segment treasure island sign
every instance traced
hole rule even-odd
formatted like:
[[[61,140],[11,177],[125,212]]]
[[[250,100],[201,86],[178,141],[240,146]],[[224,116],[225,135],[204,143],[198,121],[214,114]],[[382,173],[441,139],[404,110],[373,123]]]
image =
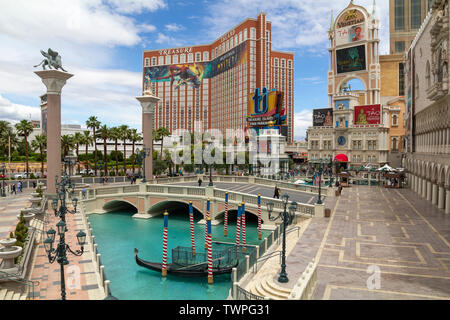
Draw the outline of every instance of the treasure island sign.
[[[366,40],[366,27],[364,14],[360,10],[354,9],[350,9],[343,13],[338,20],[336,24],[336,45],[338,46],[356,42]]]

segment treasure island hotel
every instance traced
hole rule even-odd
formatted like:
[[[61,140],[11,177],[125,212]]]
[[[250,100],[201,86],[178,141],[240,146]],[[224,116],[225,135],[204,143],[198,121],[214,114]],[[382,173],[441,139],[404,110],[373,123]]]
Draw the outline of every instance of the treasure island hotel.
[[[284,93],[283,102],[287,117],[286,125],[282,130],[287,137],[287,142],[293,142],[294,80],[294,53],[271,51],[271,22],[267,21],[265,13],[260,13],[256,19],[248,18],[210,44],[154,50],[145,50],[143,56],[143,91],[150,90],[161,99],[155,111],[154,128],[165,127],[172,132],[176,129],[196,130],[219,129],[224,135],[227,129],[247,129],[247,119],[249,107],[249,101],[253,96],[256,88],[276,89]]]

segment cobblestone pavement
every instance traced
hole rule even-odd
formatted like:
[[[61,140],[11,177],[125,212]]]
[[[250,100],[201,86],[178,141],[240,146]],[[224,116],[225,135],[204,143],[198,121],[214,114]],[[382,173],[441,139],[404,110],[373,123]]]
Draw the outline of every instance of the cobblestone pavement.
[[[317,254],[319,259],[318,280],[313,299],[450,299],[450,217],[425,200],[419,198],[410,189],[390,189],[362,186],[353,186],[349,188],[345,188],[342,195],[337,201]],[[375,279],[378,270],[380,273],[379,284]],[[300,238],[299,245],[303,242]]]

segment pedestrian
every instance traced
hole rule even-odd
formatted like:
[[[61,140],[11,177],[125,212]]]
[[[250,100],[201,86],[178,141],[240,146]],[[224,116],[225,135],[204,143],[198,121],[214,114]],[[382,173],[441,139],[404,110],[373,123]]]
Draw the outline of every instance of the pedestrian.
[[[86,189],[84,188],[82,188],[82,196],[84,200],[86,197]]]
[[[276,186],[275,185],[274,194],[273,198],[275,198],[279,199],[280,191],[280,189]]]
[[[33,181],[33,189],[37,188],[36,187],[36,183],[37,182]]]
[[[16,185],[14,184],[13,183],[12,188],[11,195],[12,193],[16,194]]]
[[[199,177],[198,182],[199,187],[200,187],[202,183],[202,179],[200,178]]]

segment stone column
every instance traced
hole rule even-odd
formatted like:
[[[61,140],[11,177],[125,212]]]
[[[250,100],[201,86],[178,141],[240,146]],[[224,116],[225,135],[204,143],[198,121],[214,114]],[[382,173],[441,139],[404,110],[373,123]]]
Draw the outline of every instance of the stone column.
[[[432,196],[431,193],[432,195],[431,182],[429,181],[427,181],[427,189],[426,198],[429,202],[430,201],[432,200]]]
[[[421,196],[424,198],[426,198],[427,194],[427,183],[426,179],[423,179],[422,182],[422,191]]]
[[[56,189],[55,176],[61,177],[61,91],[67,80],[73,76],[73,74],[56,70],[43,70],[41,71],[35,71],[35,74],[40,77],[47,90],[47,186],[46,193],[50,196],[56,196]]]
[[[432,185],[432,203],[433,205],[437,205],[438,201],[438,185],[434,183]]]
[[[445,212],[446,214],[450,214],[450,186],[446,191],[445,208]]]
[[[444,209],[445,203],[444,204],[445,198],[444,187],[441,183],[441,185],[439,185],[439,191],[438,204],[438,208],[440,209]]]
[[[143,113],[142,121],[143,143],[146,148],[150,148],[151,151],[149,155],[145,157],[145,176],[146,180],[153,180],[153,162],[152,158],[153,150],[153,135],[152,135],[154,119],[154,113],[157,102],[160,100],[158,97],[152,95],[148,92],[144,92],[144,95],[136,98],[140,103],[142,107]]]
[[[419,194],[417,195],[421,195],[422,181],[422,180],[419,176],[417,180],[418,180],[418,182],[417,191],[415,191]]]

